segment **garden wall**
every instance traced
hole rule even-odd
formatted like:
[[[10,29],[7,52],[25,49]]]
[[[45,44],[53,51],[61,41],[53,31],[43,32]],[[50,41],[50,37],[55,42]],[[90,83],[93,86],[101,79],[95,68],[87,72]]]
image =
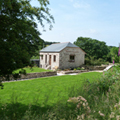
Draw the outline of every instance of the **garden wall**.
[[[50,70],[50,72],[46,72],[34,73],[29,73],[25,75],[21,75],[21,78],[19,79],[26,79],[37,78],[44,77],[57,75],[57,72],[55,71],[51,72]]]
[[[89,66],[83,65],[81,66],[88,70],[103,70],[109,65],[103,66]]]
[[[28,79],[37,78],[43,77],[52,76],[58,75],[57,74],[57,72],[55,71],[49,71],[51,72],[47,72],[33,73],[29,73],[25,75],[21,74],[23,75],[19,75],[22,76],[16,80]],[[13,76],[10,76],[10,80],[8,81],[10,81],[14,80]],[[6,81],[4,77],[2,80],[5,81]]]
[[[59,73],[65,74],[78,73],[84,72],[88,72],[88,70],[70,70],[66,71],[60,71]]]

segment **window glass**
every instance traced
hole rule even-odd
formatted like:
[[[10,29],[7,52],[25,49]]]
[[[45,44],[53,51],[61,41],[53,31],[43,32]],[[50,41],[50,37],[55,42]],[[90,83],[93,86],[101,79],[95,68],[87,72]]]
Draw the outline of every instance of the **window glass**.
[[[70,62],[74,62],[75,60],[75,55],[70,55]]]

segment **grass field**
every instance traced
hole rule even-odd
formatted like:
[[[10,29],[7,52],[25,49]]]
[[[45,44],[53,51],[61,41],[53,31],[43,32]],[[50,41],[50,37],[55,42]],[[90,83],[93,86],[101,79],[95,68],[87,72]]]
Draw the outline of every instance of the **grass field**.
[[[29,67],[27,67],[23,69],[26,70],[26,73],[30,73],[43,72],[51,71],[53,70],[48,70],[37,67],[31,67],[33,68]],[[18,72],[22,69],[17,69],[19,70],[16,70],[12,73],[20,73]]]
[[[86,73],[82,73],[78,75],[74,75],[72,76],[70,75],[41,78],[37,79],[22,81],[4,83],[4,86],[5,85],[3,90],[0,89],[0,120],[95,120],[93,119],[102,120],[119,120],[120,118],[120,66],[118,65],[103,73],[93,72]],[[79,97],[79,102],[74,99],[78,99],[78,95]]]
[[[17,117],[17,118],[23,116],[23,115],[28,108],[29,105],[32,105],[32,111],[35,111],[39,113],[39,114],[43,114],[44,113],[50,109],[55,108],[55,106],[59,103],[61,107],[66,106],[68,98],[71,97],[78,96],[82,90],[81,88],[85,80],[89,80],[91,82],[95,81],[98,77],[100,77],[102,73],[94,72],[90,72],[88,73],[82,73],[78,75],[72,75],[74,76],[69,75],[61,76],[57,76],[44,78],[40,78],[31,80],[21,81],[4,83],[4,88],[2,91],[0,88],[0,108],[2,108],[4,107],[2,106],[7,106],[6,108],[8,112],[4,114],[6,114],[11,118],[12,115],[13,117],[13,113],[18,114]],[[2,113],[4,112],[0,109],[0,113],[1,111]]]
[[[17,99],[18,102],[25,104],[33,103],[36,102],[36,98],[38,100],[37,102],[42,105],[43,104],[47,104],[51,105],[59,100],[64,98],[66,100],[70,97],[75,96],[76,91],[79,91],[79,89],[83,82],[87,79],[89,79],[91,82],[95,80],[101,73],[93,72],[89,73],[83,73],[79,75],[72,76],[68,75],[62,76],[49,77],[45,78],[41,78],[30,80],[24,81],[12,82],[4,83],[4,89],[2,90],[0,90],[0,93],[1,103],[10,103],[11,101],[11,97],[13,100],[14,96],[16,100]],[[70,91],[71,87],[75,89],[72,91]]]

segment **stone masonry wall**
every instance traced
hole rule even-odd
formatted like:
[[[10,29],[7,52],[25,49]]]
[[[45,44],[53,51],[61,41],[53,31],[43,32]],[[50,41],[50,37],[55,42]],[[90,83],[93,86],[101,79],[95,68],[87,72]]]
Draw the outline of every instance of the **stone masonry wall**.
[[[71,47],[68,47],[64,49],[60,52],[60,59],[59,64],[60,62],[59,68],[62,69],[73,68],[78,67],[83,64],[84,64],[84,60],[85,54],[80,48],[76,48],[75,46],[75,48]],[[75,57],[75,61],[74,62],[70,62],[70,55],[74,55]]]
[[[20,78],[16,79],[18,80],[27,79],[38,78],[42,77],[53,76],[57,75],[57,72],[55,71],[49,71],[51,72],[47,72],[33,73],[29,73],[25,75],[22,74]],[[10,79],[10,81],[15,79],[11,76]]]
[[[103,70],[109,65],[105,66],[91,66],[83,65],[80,67],[83,67],[88,70]]]
[[[26,79],[35,78],[44,77],[57,75],[57,72],[55,71],[53,72],[47,72],[33,73],[29,73],[26,75],[21,75],[21,79]]]

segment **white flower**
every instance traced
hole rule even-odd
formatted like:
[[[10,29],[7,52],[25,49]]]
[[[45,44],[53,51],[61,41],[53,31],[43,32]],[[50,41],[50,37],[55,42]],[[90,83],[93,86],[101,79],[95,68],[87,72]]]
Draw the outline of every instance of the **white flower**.
[[[104,114],[99,111],[100,116],[106,116]]]

